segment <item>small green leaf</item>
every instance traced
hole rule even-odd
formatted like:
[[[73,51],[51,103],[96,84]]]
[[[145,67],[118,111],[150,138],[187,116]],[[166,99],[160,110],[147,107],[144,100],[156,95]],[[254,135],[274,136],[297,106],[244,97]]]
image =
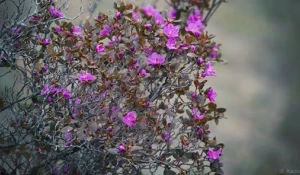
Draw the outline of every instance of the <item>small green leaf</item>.
[[[164,175],[177,175],[175,174],[177,173],[172,170],[166,170],[165,168],[164,173]]]
[[[224,108],[217,108],[217,110],[216,108],[217,112],[222,113],[226,112],[226,109]]]
[[[38,100],[37,96],[33,96],[31,99],[33,103],[37,103],[38,101]]]
[[[60,26],[60,22],[57,20],[55,20],[54,23],[59,26]]]

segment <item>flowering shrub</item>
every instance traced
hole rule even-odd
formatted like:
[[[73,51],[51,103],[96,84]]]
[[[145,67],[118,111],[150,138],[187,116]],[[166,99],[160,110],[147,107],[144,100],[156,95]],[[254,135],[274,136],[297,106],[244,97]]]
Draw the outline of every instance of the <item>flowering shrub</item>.
[[[172,8],[166,15],[150,5],[140,8],[128,3],[115,4],[115,14],[111,17],[100,13],[94,21],[86,20],[83,26],[78,26],[67,21],[62,12],[53,1],[45,0],[37,4],[39,11],[18,23],[8,22],[2,27],[0,36],[1,66],[15,70],[22,85],[21,89],[9,89],[0,100],[0,111],[4,116],[1,125],[1,154],[8,160],[1,159],[2,167],[1,172],[11,173],[15,171],[25,174],[139,174],[144,170],[155,172],[161,167],[165,175],[182,174],[201,174],[210,173],[223,174],[221,160],[224,144],[217,142],[216,138],[211,138],[209,124],[212,120],[217,124],[224,115],[225,109],[217,107],[216,101],[217,95],[213,88],[207,86],[207,78],[215,76],[216,72],[212,65],[216,62],[222,62],[219,46],[205,30],[208,20],[223,1],[183,0],[173,0],[167,1]],[[15,163],[14,156],[23,157]]]

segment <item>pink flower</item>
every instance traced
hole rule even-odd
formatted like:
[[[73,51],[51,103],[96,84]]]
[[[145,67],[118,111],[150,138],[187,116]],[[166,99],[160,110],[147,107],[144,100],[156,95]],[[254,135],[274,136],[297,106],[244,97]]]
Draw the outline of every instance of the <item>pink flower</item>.
[[[136,119],[137,117],[135,112],[133,111],[129,112],[122,118],[123,123],[127,125],[128,126],[134,126],[136,123]]]
[[[204,72],[200,75],[204,78],[207,76],[215,76],[215,69],[212,67],[210,62],[207,62],[205,68]]]
[[[166,47],[170,50],[176,50],[177,49],[176,44],[176,38],[170,38],[167,40]]]
[[[78,77],[78,78],[81,83],[85,83],[92,82],[96,79],[96,77],[87,72],[83,71],[85,72],[80,73]]]
[[[122,18],[121,17],[121,13],[118,11],[117,13],[116,11],[115,17],[118,19]]]
[[[164,19],[158,10],[154,8],[153,7],[152,5],[148,5],[146,6],[142,9],[146,16],[153,16],[155,20],[155,23],[158,24],[162,24],[164,23]]]
[[[82,35],[81,27],[79,26],[73,26],[72,28],[72,32],[74,36],[78,36],[81,37]]]
[[[195,8],[193,13],[192,13],[188,16],[187,23],[187,27],[186,25],[185,30],[191,32],[196,36],[200,36],[201,34],[201,32],[205,27],[202,22],[202,18],[200,12],[198,8]]]
[[[170,24],[166,25],[163,29],[163,31],[166,36],[170,38],[177,38],[179,35],[179,28],[181,27],[177,26],[174,26],[173,24]]]
[[[205,28],[203,24],[202,23],[196,24],[198,23],[190,23],[186,26],[188,27],[185,27],[185,30],[191,32],[196,36],[200,36],[201,35],[201,31]]]
[[[200,120],[204,119],[205,116],[202,114],[200,114],[199,110],[197,108],[193,108],[193,112],[192,110],[194,116],[194,120]]]
[[[189,23],[197,23],[201,22],[202,24],[202,19],[200,11],[197,7],[193,10],[195,11],[189,15],[187,21]]]
[[[141,77],[145,77],[147,73],[145,69],[141,69],[143,70],[140,70],[139,74]]]
[[[208,149],[207,155],[210,161],[213,162],[216,160],[218,160],[220,157],[221,152],[222,154],[222,148],[220,148],[216,151],[212,150],[214,149],[209,148],[209,151]]]
[[[126,149],[124,145],[119,145],[118,149],[120,153],[121,151],[122,153],[126,151]]]
[[[217,93],[211,88],[207,91],[207,98],[211,101],[209,102],[215,103],[215,98],[217,97]]]
[[[54,17],[59,18],[63,17],[63,13],[59,10],[52,6],[49,8],[49,13]]]
[[[147,63],[150,65],[162,65],[165,61],[165,57],[161,55],[160,56],[157,52],[153,52],[150,56],[150,57],[147,58]]]
[[[104,25],[103,29],[98,33],[102,36],[108,36],[112,31],[112,30],[109,25]]]
[[[104,52],[105,48],[102,44],[97,44],[95,48],[95,50],[97,53]]]

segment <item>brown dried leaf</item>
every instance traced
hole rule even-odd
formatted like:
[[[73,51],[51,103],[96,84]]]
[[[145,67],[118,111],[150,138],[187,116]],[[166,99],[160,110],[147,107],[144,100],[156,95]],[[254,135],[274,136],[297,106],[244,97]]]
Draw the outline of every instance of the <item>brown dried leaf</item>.
[[[0,109],[3,108],[4,108],[4,101],[2,97],[0,97]]]

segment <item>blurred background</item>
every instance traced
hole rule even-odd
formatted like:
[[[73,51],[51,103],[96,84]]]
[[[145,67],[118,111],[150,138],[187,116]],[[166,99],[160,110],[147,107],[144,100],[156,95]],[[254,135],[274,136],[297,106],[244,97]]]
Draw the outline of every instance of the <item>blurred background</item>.
[[[228,118],[221,121],[218,127],[213,126],[213,133],[219,141],[225,143],[223,162],[225,163],[224,174],[233,175],[241,174],[245,175],[260,174],[264,175],[281,174],[291,174],[291,169],[300,172],[300,126],[300,99],[300,58],[297,54],[300,46],[300,36],[299,32],[300,22],[300,0],[254,0],[250,1],[228,0],[228,3],[223,4],[212,18],[207,29],[209,33],[217,35],[215,41],[222,44],[222,57],[230,62],[226,65],[216,65],[217,77],[209,78],[209,85],[215,88],[218,93],[217,103],[223,107],[227,108],[226,117]],[[113,0],[100,0],[95,13],[113,11]],[[78,13],[78,4],[72,1],[67,14],[72,15]],[[6,81],[1,81],[0,91],[4,91],[4,87],[9,81],[9,76]],[[160,9],[167,8],[161,0],[158,4]],[[76,20],[85,19],[86,14]],[[1,67],[0,74],[5,71]],[[145,2],[141,0],[137,3]]]

